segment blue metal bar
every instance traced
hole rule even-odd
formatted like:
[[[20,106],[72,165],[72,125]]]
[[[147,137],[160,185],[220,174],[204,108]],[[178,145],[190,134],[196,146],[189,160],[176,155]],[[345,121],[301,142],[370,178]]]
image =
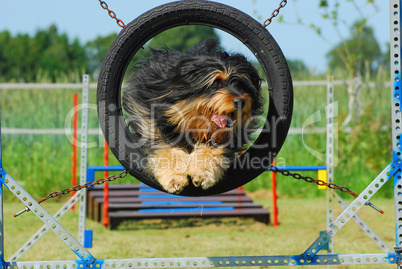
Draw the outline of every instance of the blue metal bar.
[[[121,166],[90,166],[88,167],[87,168],[87,179],[86,177],[87,182],[93,182],[95,179],[95,172],[98,171],[123,171],[125,167]]]
[[[4,252],[4,237],[3,218],[3,185],[4,184],[0,183],[0,268],[7,268],[5,267]],[[6,175],[3,175],[2,171],[3,171],[1,167],[0,168],[0,177],[4,177]],[[1,140],[0,142],[0,149],[1,147]]]
[[[142,199],[185,199],[189,197],[184,196],[180,196],[168,194],[158,194],[150,195],[144,194],[146,195],[139,195],[138,197]],[[197,198],[205,198],[201,196]]]
[[[2,268],[6,268],[5,264],[4,255],[4,237],[3,218],[3,185],[4,184],[0,183],[0,267]],[[6,175],[5,171],[3,170],[2,163],[2,150],[1,131],[1,107],[0,109],[0,174],[1,182]]]
[[[144,205],[191,205],[196,206],[211,205],[215,205],[222,204],[222,202],[220,201],[144,201],[140,203]]]
[[[94,171],[121,171],[125,170],[123,166],[90,166],[86,169],[90,169]]]
[[[285,166],[283,167],[277,167],[279,171],[285,171],[283,170],[292,171],[313,171],[326,170],[326,166]],[[268,168],[267,171],[271,171],[271,168]]]
[[[392,85],[391,90],[391,110],[393,161],[394,164],[401,168],[402,162],[402,113],[401,109],[402,99],[402,94],[401,73],[402,69],[401,46],[402,46],[401,39],[401,27],[400,25],[402,20],[401,15],[402,8],[401,10],[402,0],[390,0],[390,59],[391,81]],[[402,214],[402,198],[401,194],[402,182],[402,174],[398,168],[393,178],[394,188],[395,236],[398,258],[401,259],[402,237],[402,228],[401,224]],[[402,266],[398,266],[398,268],[402,268]]]
[[[341,265],[359,265],[363,267],[368,264],[376,264],[378,269],[383,264],[398,264],[398,256],[394,253],[376,253],[372,254],[334,254],[318,255],[310,260],[306,260],[302,255],[285,255],[263,256],[240,256],[218,257],[206,257],[166,258],[148,258],[126,259],[99,259],[90,267],[95,268],[103,269],[114,268],[125,268],[130,267],[139,269],[162,268],[181,268],[185,267],[198,268],[237,267],[245,266],[250,267],[258,267],[297,266],[310,266],[314,265],[318,266]],[[68,261],[39,261],[31,262],[27,261],[17,262],[6,262],[7,268],[57,268],[63,265],[65,269],[84,268],[86,265],[80,260]]]
[[[144,188],[146,187],[142,188],[139,188],[139,191],[142,192],[152,192],[156,191],[156,189],[149,187]],[[143,184],[142,182],[141,184]]]
[[[0,170],[1,170],[3,169],[2,164],[2,148],[1,133],[1,110],[0,112]]]
[[[94,176],[96,171],[123,171],[125,167],[121,166],[91,166],[87,167],[87,182],[93,182],[94,180]],[[277,167],[279,171],[287,170],[290,171],[313,171],[326,170],[326,166],[286,166],[282,167]],[[145,190],[144,188],[144,191],[152,191],[149,189]],[[271,168],[268,168],[267,171],[271,171]]]
[[[162,213],[181,212],[190,212],[209,211],[229,211],[234,210],[234,207],[210,207],[212,208],[206,207],[208,208],[202,207],[198,207],[194,208],[175,208],[157,209],[159,208],[153,209],[139,209],[139,212],[142,213]]]

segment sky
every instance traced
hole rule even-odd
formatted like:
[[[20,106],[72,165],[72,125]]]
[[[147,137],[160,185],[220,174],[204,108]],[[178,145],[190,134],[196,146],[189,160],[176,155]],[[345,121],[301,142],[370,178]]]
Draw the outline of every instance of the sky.
[[[320,10],[318,6],[318,0],[288,0],[287,5],[279,12],[284,18],[284,22],[279,22],[275,19],[267,28],[281,48],[286,58],[294,60],[302,60],[311,68],[321,72],[326,68],[326,53],[343,38],[347,38],[350,32],[348,25],[360,18],[360,13],[369,17],[368,24],[374,28],[376,37],[384,52],[390,35],[389,24],[389,0],[377,0],[377,11],[370,9],[366,4],[367,0],[355,0],[357,8],[348,1],[340,0],[341,6],[339,16],[342,22],[337,32],[329,22],[322,19]],[[56,24],[60,32],[67,33],[70,38],[79,38],[82,44],[101,35],[107,35],[121,30],[119,26],[110,18],[105,10],[100,7],[98,0],[42,0],[38,1],[26,0],[0,1],[0,31],[8,30],[14,35],[18,33],[26,33],[32,35],[39,29],[46,29],[52,24]],[[160,0],[107,0],[110,9],[114,10],[119,18],[127,24],[141,14],[156,6],[172,1]],[[255,18],[258,22],[263,22],[278,7],[280,0],[214,0],[239,9]],[[232,37],[223,32],[222,37],[222,43],[225,49],[250,55],[251,54],[245,47]],[[306,25],[314,24],[321,27],[323,39],[313,32],[309,27],[297,24],[298,18]],[[327,1],[333,3],[337,1]]]

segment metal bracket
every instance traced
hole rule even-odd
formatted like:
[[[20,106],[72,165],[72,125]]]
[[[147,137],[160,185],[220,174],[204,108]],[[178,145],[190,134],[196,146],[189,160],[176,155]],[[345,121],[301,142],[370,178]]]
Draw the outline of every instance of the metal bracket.
[[[394,165],[391,162],[369,185],[338,217],[334,222],[327,227],[326,231],[323,232],[319,237],[301,256],[308,260],[312,260],[328,241],[333,238],[333,237],[366,203],[396,172],[397,171]]]
[[[43,225],[30,239],[11,256],[10,261],[16,262],[19,258],[21,258],[49,229],[49,226]],[[81,191],[79,191],[67,201],[53,217],[58,221],[64,215],[78,202]]]
[[[11,176],[6,173],[5,176],[0,178],[1,182],[22,202],[29,208],[31,212],[35,214],[47,227],[55,233],[57,237],[58,237],[88,266],[94,263],[96,260],[64,227],[58,223],[56,219],[47,212],[35,199],[14,180]]]

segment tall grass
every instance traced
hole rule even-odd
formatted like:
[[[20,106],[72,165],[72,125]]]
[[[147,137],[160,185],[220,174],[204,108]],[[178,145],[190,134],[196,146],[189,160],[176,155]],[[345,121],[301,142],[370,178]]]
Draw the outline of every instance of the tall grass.
[[[392,160],[391,133],[390,90],[385,85],[374,88],[362,87],[361,94],[362,109],[361,115],[355,115],[355,120],[346,129],[341,126],[348,113],[347,105],[348,101],[347,86],[335,86],[335,101],[338,105],[338,115],[335,119],[338,129],[337,135],[338,141],[338,146],[335,150],[335,154],[338,159],[338,163],[334,170],[336,184],[348,187],[359,194],[385,167]],[[310,148],[325,155],[326,145],[326,134],[298,134],[288,136],[277,158],[278,165],[325,165],[325,162],[314,157],[307,148]],[[302,128],[307,118],[318,111],[321,116],[321,120],[305,128],[321,128],[326,126],[325,108],[326,104],[326,87],[295,87],[295,104],[291,128]],[[318,190],[316,186],[278,175],[278,193],[283,196],[314,197],[325,194]],[[246,185],[246,189],[253,191],[263,188],[267,189],[271,188],[271,172],[266,172]],[[378,194],[381,196],[392,197],[392,189],[387,186]],[[317,174],[313,172],[308,173],[304,172],[302,174],[317,178]]]
[[[339,127],[338,137],[339,143],[336,151],[339,161],[335,171],[335,182],[359,192],[391,161],[391,142],[389,89],[386,87],[368,88],[363,87],[361,93],[363,109],[359,119],[352,123],[350,133],[340,127],[348,112],[347,107],[348,98],[346,86],[337,86],[335,90],[335,99],[338,103],[339,113],[335,120]],[[7,172],[27,189],[31,193],[39,198],[52,191],[57,190],[70,186],[72,145],[65,135],[20,135],[2,134],[3,165]],[[15,128],[58,128],[71,127],[71,119],[65,119],[72,107],[72,95],[77,92],[81,101],[81,91],[69,89],[54,89],[52,90],[2,90],[0,99],[2,127]],[[316,158],[307,150],[309,148],[321,153],[325,153],[326,139],[325,134],[294,134],[288,136],[277,160],[282,165],[326,165],[323,161]],[[321,116],[321,120],[307,127],[307,129],[326,127],[325,117],[326,91],[326,86],[316,86],[312,87],[295,87],[295,103],[291,128],[302,128],[308,118],[318,111]],[[278,177],[278,191],[281,196],[312,197],[324,195],[314,186],[288,178]],[[96,135],[89,135],[89,142],[96,142],[99,146],[88,150],[88,165],[101,165],[103,152],[103,137]],[[266,172],[245,186],[250,191],[270,188],[270,173]],[[96,110],[90,109],[89,118],[89,128],[99,128]],[[95,104],[96,92],[93,88],[90,92],[90,103]],[[392,191],[390,187],[379,195],[390,196]],[[114,157],[110,157],[110,165],[119,165]],[[316,172],[304,173],[316,178]],[[125,178],[123,182],[133,182]]]

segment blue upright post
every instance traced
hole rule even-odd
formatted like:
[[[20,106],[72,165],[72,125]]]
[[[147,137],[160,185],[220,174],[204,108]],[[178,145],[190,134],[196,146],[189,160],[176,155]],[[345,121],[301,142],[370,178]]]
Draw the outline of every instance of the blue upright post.
[[[4,238],[3,219],[3,184],[0,183],[0,265],[1,269],[5,269],[4,250]],[[5,173],[2,166],[2,150],[1,131],[1,110],[0,113],[0,175],[1,183],[5,175]]]
[[[399,168],[394,175],[394,194],[395,216],[396,245],[395,250],[398,256],[399,261],[401,261],[402,243],[402,175],[400,171],[402,163],[402,144],[401,139],[402,133],[401,100],[402,96],[401,77],[401,52],[402,54],[400,38],[401,40],[401,29],[400,25],[401,19],[401,10],[402,0],[390,0],[390,30],[391,34],[390,39],[390,60],[391,80],[393,84],[391,91],[391,104],[392,126],[392,137],[393,159],[393,164]],[[398,265],[398,269],[402,269],[402,266]]]

